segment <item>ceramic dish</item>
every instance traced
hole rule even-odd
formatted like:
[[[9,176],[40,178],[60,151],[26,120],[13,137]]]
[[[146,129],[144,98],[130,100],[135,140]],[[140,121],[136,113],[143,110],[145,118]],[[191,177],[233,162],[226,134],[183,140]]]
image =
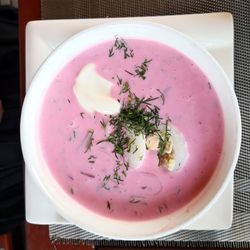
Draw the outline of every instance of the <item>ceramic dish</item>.
[[[186,226],[195,220],[211,206],[222,192],[230,179],[238,156],[239,150],[241,132],[240,125],[240,116],[236,98],[230,85],[229,81],[223,71],[210,55],[191,40],[176,31],[155,24],[135,22],[133,25],[126,23],[103,25],[78,34],[61,45],[46,61],[40,69],[33,80],[32,85],[27,95],[23,109],[21,125],[21,135],[23,151],[25,160],[28,166],[33,166],[31,170],[34,176],[52,201],[63,216],[70,221],[89,231],[113,238],[122,239],[150,239],[168,234],[176,231],[182,227]],[[153,37],[157,40],[176,48],[192,59],[203,71],[211,81],[218,95],[223,109],[225,126],[225,136],[223,152],[217,169],[206,188],[191,202],[183,208],[167,216],[161,218],[148,221],[134,222],[127,222],[109,219],[98,215],[84,208],[77,203],[72,201],[61,189],[59,185],[55,182],[49,171],[44,166],[45,163],[40,154],[37,139],[37,112],[40,108],[43,95],[55,75],[61,67],[58,62],[67,62],[85,47],[96,44],[96,39],[97,33],[99,38],[98,42],[111,39],[118,34],[125,37],[149,38]],[[231,102],[230,108],[226,105]],[[41,84],[42,80],[45,84]]]

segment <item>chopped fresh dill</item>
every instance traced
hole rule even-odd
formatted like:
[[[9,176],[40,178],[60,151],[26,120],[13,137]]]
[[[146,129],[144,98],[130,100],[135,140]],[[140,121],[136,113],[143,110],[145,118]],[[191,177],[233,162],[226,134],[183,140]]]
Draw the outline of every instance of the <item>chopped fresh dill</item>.
[[[116,50],[124,52],[123,53],[123,55],[124,59],[131,58],[134,56],[134,52],[133,49],[128,48],[127,43],[123,38],[115,37],[115,41],[113,45],[109,50],[109,52],[108,56],[111,57],[114,55]]]
[[[107,125],[107,123],[102,119],[100,122],[101,125],[104,130],[106,129]]]
[[[95,178],[96,177],[92,174],[81,171],[80,170],[80,174],[83,175],[84,175],[91,178]]]
[[[125,93],[129,91],[130,91],[130,87],[128,82],[127,81],[123,81],[122,78],[120,78],[117,74],[116,78],[117,76],[117,85],[122,87],[121,88],[120,95],[121,93]]]
[[[97,158],[95,155],[90,155],[88,158],[88,160],[93,160]]]
[[[109,57],[112,57],[114,54],[114,47],[112,46],[109,50]]]
[[[135,71],[137,77],[138,75],[138,77],[143,79],[144,81],[146,78],[146,73],[148,70],[148,65],[152,60],[153,59],[147,60],[149,59],[145,59],[141,64],[140,66],[136,66]]]
[[[135,142],[135,138],[131,139],[131,134],[137,136],[141,134],[145,136],[160,132],[159,127],[161,123],[161,119],[159,113],[159,108],[152,103],[160,97],[153,98],[153,97],[144,98],[146,97],[140,98],[133,93],[129,91],[128,98],[127,102],[123,102],[121,109],[119,114],[115,115],[109,115],[109,125],[114,129],[106,138],[96,143],[98,144],[106,142],[113,144],[113,152],[117,159],[113,174],[104,177],[102,187],[108,190],[110,189],[107,184],[111,180],[116,181],[119,185],[123,180],[122,175],[126,178],[126,172],[129,168],[129,164],[126,160],[126,154],[133,150],[132,154],[138,150],[138,146],[135,146],[132,150],[132,146]],[[142,161],[143,156],[139,157]]]
[[[125,72],[133,76],[135,76],[133,73],[127,70],[125,70]]]
[[[86,148],[84,152],[85,153],[90,150],[91,150],[92,145],[93,147],[93,143],[94,137],[93,139],[94,130],[89,130],[87,133],[86,138],[87,142],[86,143]]]
[[[124,165],[127,172],[129,168],[129,163],[128,162],[124,162]]]
[[[71,136],[69,137],[69,141],[74,142],[76,138],[76,132],[77,131],[73,130]]]
[[[136,136],[142,134],[146,136],[159,132],[159,127],[161,120],[159,113],[159,108],[151,103],[158,98],[148,97],[150,98],[140,98],[130,92],[129,95],[130,97],[128,102],[123,104],[120,111],[119,115],[111,115],[109,122],[112,127],[113,127],[113,131],[109,134],[107,138],[98,142],[98,143],[109,142],[113,144],[114,148],[113,152],[115,153],[116,157],[119,155],[124,157],[124,153],[130,151],[131,143],[129,133],[132,133]]]
[[[134,139],[129,142],[127,152],[130,152],[131,151],[131,147],[132,147],[136,139],[135,137]]]
[[[160,97],[162,101],[163,106],[165,103],[165,96],[161,90],[159,89],[155,89],[160,93]]]
[[[158,153],[159,165],[161,165],[161,159],[164,154],[164,153],[166,146],[166,145],[169,140],[171,135],[169,130],[168,125],[169,119],[167,119],[165,124],[165,128],[164,133],[162,136],[161,133],[158,133],[159,137],[159,143],[158,147],[159,149]]]
[[[135,150],[132,152],[133,154],[137,152],[138,148],[138,146],[136,146]]]
[[[121,180],[120,171],[120,170],[122,166],[121,162],[117,160],[116,162],[116,166],[114,170],[113,177],[113,178],[117,183],[118,184],[122,181],[124,180],[122,178]]]
[[[123,156],[124,154],[124,148],[125,150],[128,146],[129,141],[129,137],[127,135],[126,131],[122,130],[122,127],[120,126],[118,126],[111,132],[107,138],[98,142],[98,144],[101,143],[105,142],[109,142],[113,144],[114,146],[113,152],[114,152],[116,157],[118,158],[117,154]]]
[[[70,175],[68,175],[68,178],[73,181],[75,179]]]
[[[118,86],[123,84],[121,83],[123,82],[121,78],[117,75],[116,78],[117,76],[117,84]]]
[[[130,91],[130,87],[128,82],[126,80],[124,83],[123,81],[121,93],[125,93],[129,91]]]
[[[208,82],[208,87],[211,91],[212,87],[211,84],[212,83]]]
[[[116,174],[113,176],[114,180],[116,180],[118,185],[119,183],[120,185],[121,180],[122,181],[124,180],[120,178],[122,177],[118,174]]]
[[[158,98],[148,97],[150,98],[138,98],[135,94],[131,94],[131,99],[128,103],[124,104],[121,109],[119,114],[115,116],[111,116],[110,124],[115,127],[120,127],[133,133],[136,135],[143,134],[147,136],[156,132],[160,130],[158,128],[161,121],[159,114],[159,109],[151,103]]]
[[[111,204],[108,200],[107,202],[107,207],[110,211],[111,209]]]
[[[110,190],[110,187],[109,189],[108,183],[111,177],[111,175],[105,175],[102,181],[102,187],[107,190]]]
[[[122,174],[126,177],[127,175],[125,170],[122,170]]]
[[[82,112],[81,111],[80,115],[83,119],[84,118],[84,114],[86,113]]]

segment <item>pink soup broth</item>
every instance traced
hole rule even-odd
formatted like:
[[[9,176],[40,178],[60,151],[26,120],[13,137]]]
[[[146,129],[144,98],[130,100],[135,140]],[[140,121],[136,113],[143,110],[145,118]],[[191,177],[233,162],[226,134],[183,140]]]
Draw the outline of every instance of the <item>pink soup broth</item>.
[[[41,112],[40,121],[40,141],[44,157],[55,179],[68,194],[82,205],[93,211],[104,216],[125,220],[146,220],[166,215],[182,207],[192,200],[206,185],[215,170],[222,150],[224,129],[223,116],[219,101],[215,91],[209,80],[198,67],[186,56],[174,49],[156,42],[128,39],[127,43],[134,52],[134,56],[124,59],[123,52],[117,50],[113,56],[109,57],[109,49],[113,46],[113,41],[102,43],[83,52],[68,63],[58,74],[48,89]],[[108,121],[108,117],[96,112],[94,116],[87,113],[78,103],[73,91],[74,82],[81,69],[90,62],[96,64],[97,71],[101,76],[114,83],[112,94],[116,99],[123,98],[119,94],[121,89],[117,84],[117,76],[130,83],[130,88],[138,97],[159,96],[159,90],[165,95],[165,103],[159,98],[153,103],[160,107],[160,115],[164,118],[170,117],[172,123],[185,137],[188,147],[189,158],[178,172],[170,172],[158,166],[157,152],[148,151],[142,166],[136,169],[130,169],[119,184],[114,180],[110,180],[105,184],[105,177],[112,175],[116,166],[116,160],[111,142],[96,144],[105,137],[105,132],[100,123],[101,119]],[[140,65],[145,59],[151,59],[145,80],[130,74],[125,71],[134,72],[136,65]],[[93,146],[85,153],[86,138],[89,131],[93,131]]]

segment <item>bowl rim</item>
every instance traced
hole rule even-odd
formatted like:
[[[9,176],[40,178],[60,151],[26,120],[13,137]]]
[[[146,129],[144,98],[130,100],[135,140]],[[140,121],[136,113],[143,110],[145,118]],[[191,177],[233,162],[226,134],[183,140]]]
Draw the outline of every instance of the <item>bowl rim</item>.
[[[186,221],[186,222],[172,229],[156,234],[148,236],[138,237],[112,237],[112,239],[139,240],[155,239],[175,232],[181,229],[185,228],[191,224],[204,214],[215,203],[218,198],[223,192],[231,179],[234,170],[237,162],[240,150],[241,138],[242,131],[241,130],[241,123],[240,112],[238,102],[235,94],[231,85],[228,77],[220,65],[210,53],[194,40],[188,36],[172,28],[165,25],[147,21],[140,21],[134,20],[130,21],[126,20],[120,20],[118,21],[111,21],[104,24],[98,25],[77,33],[66,40],[56,48],[40,66],[37,71],[31,82],[33,83],[39,79],[39,76],[46,66],[45,66],[48,62],[52,58],[63,50],[66,44],[69,44],[76,39],[79,39],[82,35],[88,32],[95,32],[101,29],[115,25],[115,26],[126,25],[131,25],[135,24],[146,26],[159,27],[170,32],[173,32],[184,39],[190,42],[199,50],[203,51],[220,71],[225,79],[226,84],[228,85],[227,87],[230,92],[234,106],[237,115],[236,120],[237,128],[237,139],[234,150],[234,159],[221,186],[214,197],[210,199],[210,202],[194,216]],[[27,107],[29,104],[30,95],[32,95],[32,90],[35,84],[31,84],[30,88],[25,98],[23,105],[21,120],[20,130],[21,134],[21,144],[25,161],[28,157],[28,152],[26,143],[25,132],[25,125],[27,121],[24,120]],[[31,173],[47,196],[53,203],[58,211],[67,219],[72,220],[70,216],[66,215],[64,211],[60,208],[46,188],[37,174],[35,169],[30,165],[32,164],[27,164]],[[93,231],[87,228],[85,229],[89,231],[100,235],[106,237],[110,237],[110,235],[103,234],[102,232]],[[82,51],[86,50],[83,47]],[[74,220],[72,221],[77,224]]]

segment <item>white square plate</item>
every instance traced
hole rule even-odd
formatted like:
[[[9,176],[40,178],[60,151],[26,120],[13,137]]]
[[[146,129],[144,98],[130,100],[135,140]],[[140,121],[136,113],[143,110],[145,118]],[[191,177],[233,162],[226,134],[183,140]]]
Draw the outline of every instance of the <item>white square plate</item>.
[[[231,14],[227,13],[213,13],[209,14],[182,15],[172,16],[141,17],[133,18],[120,18],[122,19],[133,20],[133,19],[149,21],[163,24],[169,26],[186,34],[194,39],[209,51],[221,65],[233,83],[233,20]],[[84,19],[62,20],[32,21],[26,26],[26,90],[27,90],[36,71],[41,64],[54,49],[66,39],[78,32],[95,25],[114,20],[114,18],[104,19]],[[37,184],[32,178],[26,167],[25,174],[26,214],[26,219],[29,223],[38,224],[68,224],[68,222],[58,214],[52,204],[43,193]],[[197,230],[216,230],[229,228],[232,224],[233,200],[233,175],[232,180],[224,192],[211,209],[198,220],[187,228]]]

